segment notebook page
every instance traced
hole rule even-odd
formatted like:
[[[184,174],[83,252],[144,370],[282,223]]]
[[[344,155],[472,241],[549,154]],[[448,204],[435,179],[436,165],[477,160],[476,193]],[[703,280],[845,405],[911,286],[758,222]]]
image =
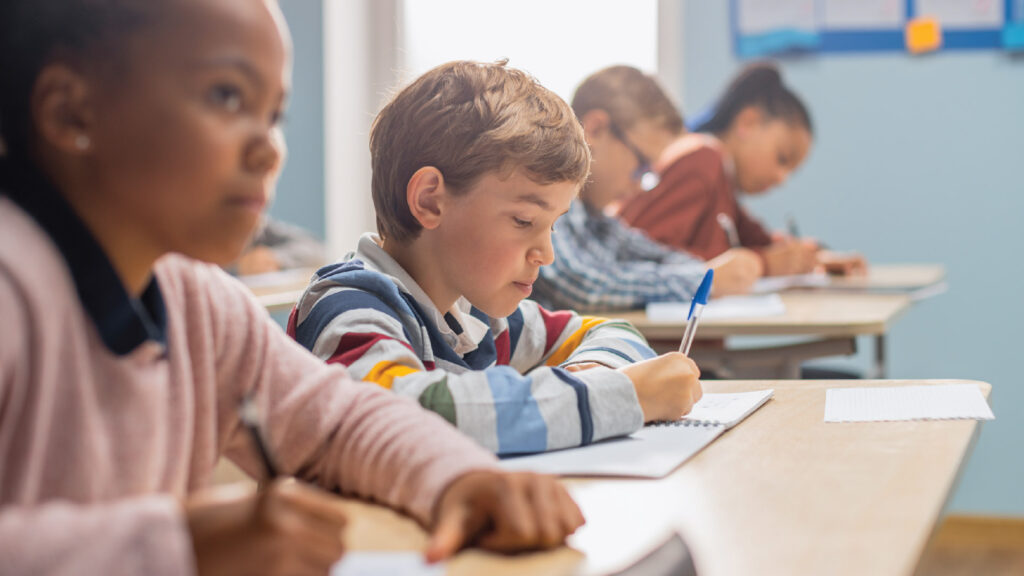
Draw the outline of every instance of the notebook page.
[[[709,301],[702,313],[702,320],[717,319],[751,318],[777,316],[785,314],[786,310],[784,303],[777,293],[768,294],[741,296],[729,296],[716,298]],[[652,322],[681,323],[686,322],[689,310],[690,303],[675,302],[653,302],[646,305],[647,318]]]
[[[830,389],[826,390],[825,422],[861,422],[960,419],[993,420],[994,415],[979,388],[970,384],[949,384],[951,385]]]
[[[767,401],[773,394],[773,389],[737,393],[705,393],[701,399],[683,419],[686,421],[725,425],[727,428],[735,425]]]
[[[331,567],[330,576],[375,576],[386,573],[390,576],[443,576],[446,571],[446,563],[427,564],[422,553],[402,551],[346,551],[340,560]]]
[[[821,273],[811,273],[807,274],[774,276],[763,277],[756,280],[751,290],[751,294],[760,294],[777,292],[789,289],[800,288],[819,288],[829,286],[831,281],[828,275]]]
[[[503,458],[500,462],[501,467],[508,470],[522,470],[561,475],[584,476],[610,476],[660,478],[666,475],[710,443],[725,431],[725,426],[646,426],[630,436],[611,439],[585,446],[525,456]]]

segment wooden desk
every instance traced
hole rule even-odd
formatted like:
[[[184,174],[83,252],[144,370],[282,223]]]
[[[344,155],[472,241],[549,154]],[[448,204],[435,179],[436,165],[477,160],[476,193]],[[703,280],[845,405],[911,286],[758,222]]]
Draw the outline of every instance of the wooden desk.
[[[698,340],[720,339],[730,336],[806,336],[815,339],[808,343],[774,349],[756,350],[703,350],[697,347],[690,351],[699,364],[703,353],[707,362],[742,354],[750,356],[776,356],[776,361],[785,365],[780,375],[787,378],[798,378],[801,361],[814,357],[854,352],[856,336],[872,336],[875,341],[874,376],[885,376],[887,369],[885,350],[885,335],[890,325],[910,307],[913,299],[907,294],[884,294],[823,290],[796,290],[780,294],[786,308],[785,315],[753,318],[708,319],[701,322],[697,335]],[[627,320],[634,324],[659,352],[676,350],[685,327],[684,322],[670,323],[648,321],[645,311],[610,312],[606,315]]]
[[[942,283],[946,277],[946,272],[944,266],[937,264],[878,264],[870,266],[866,276],[837,277],[831,278],[828,289],[873,290],[902,290],[911,291]]]
[[[723,392],[775,388],[774,398],[737,427],[729,431],[672,474],[661,480],[565,479],[589,521],[571,540],[573,548],[509,557],[469,550],[460,554],[448,565],[448,575],[488,574],[597,574],[616,570],[675,529],[686,539],[702,576],[765,574],[796,575],[912,574],[978,433],[976,421],[826,424],[823,420],[826,388],[948,383],[952,381],[925,381],[706,381],[706,391]],[[349,547],[356,550],[423,550],[427,536],[414,522],[382,508],[361,502],[345,501],[352,519],[346,536]],[[987,397],[991,386],[977,382]]]
[[[261,304],[270,312],[289,311],[296,304],[306,288],[315,270],[311,269],[292,269],[272,273],[249,276],[242,276],[238,278],[248,286]]]

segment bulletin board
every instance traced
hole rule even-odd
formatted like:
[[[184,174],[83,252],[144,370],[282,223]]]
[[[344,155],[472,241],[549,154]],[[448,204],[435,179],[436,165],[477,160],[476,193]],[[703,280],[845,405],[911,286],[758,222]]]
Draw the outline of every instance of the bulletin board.
[[[1024,50],[1024,0],[731,0],[731,22],[735,53],[742,58],[753,58],[790,53],[895,51],[919,53],[940,50],[966,50],[981,49]]]

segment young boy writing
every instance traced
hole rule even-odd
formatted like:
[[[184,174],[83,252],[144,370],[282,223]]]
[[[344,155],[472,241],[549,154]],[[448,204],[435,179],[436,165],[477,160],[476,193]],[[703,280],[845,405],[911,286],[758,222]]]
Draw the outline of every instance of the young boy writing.
[[[760,262],[754,253],[745,249],[730,250],[707,262],[686,252],[656,242],[643,233],[606,214],[606,209],[640,191],[640,178],[652,168],[650,161],[657,158],[683,128],[682,117],[654,78],[629,66],[613,66],[594,73],[577,88],[572,104],[594,158],[593,173],[567,215],[556,223],[553,244],[555,252],[554,263],[541,269],[534,297],[543,305],[587,311],[639,308],[650,302],[667,301],[688,301],[694,294],[707,268],[715,268],[714,295],[745,293],[761,273]]]
[[[551,227],[566,212],[588,174],[591,159],[579,125],[567,104],[523,73],[498,64],[455,62],[432,69],[396,95],[377,117],[371,134],[372,190],[380,235],[365,234],[351,259],[321,269],[294,310],[287,331],[323,360],[344,365],[356,376],[418,400],[423,406],[440,414],[485,447],[500,454],[535,452],[578,445],[636,431],[645,421],[675,419],[688,412],[701,393],[695,365],[680,353],[656,357],[632,327],[622,322],[579,316],[569,311],[549,312],[528,299],[541,267],[552,262]]]

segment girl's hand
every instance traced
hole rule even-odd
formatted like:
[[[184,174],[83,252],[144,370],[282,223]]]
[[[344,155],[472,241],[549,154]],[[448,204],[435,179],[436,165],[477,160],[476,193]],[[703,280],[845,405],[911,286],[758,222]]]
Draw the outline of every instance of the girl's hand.
[[[294,481],[278,480],[261,492],[253,493],[246,489],[236,490],[229,487],[208,492],[189,499],[185,504],[185,514],[195,554],[197,571],[202,576],[263,574],[276,575],[325,575],[343,554],[342,533],[346,520],[334,496],[310,485]]]
[[[554,477],[525,472],[508,472],[481,470],[467,473],[453,481],[444,492],[436,506],[433,534],[426,552],[426,558],[430,563],[446,559],[465,546],[473,544],[489,550],[504,552],[514,552],[533,549],[547,549],[559,546],[585,522],[581,512],[561,483]]]

